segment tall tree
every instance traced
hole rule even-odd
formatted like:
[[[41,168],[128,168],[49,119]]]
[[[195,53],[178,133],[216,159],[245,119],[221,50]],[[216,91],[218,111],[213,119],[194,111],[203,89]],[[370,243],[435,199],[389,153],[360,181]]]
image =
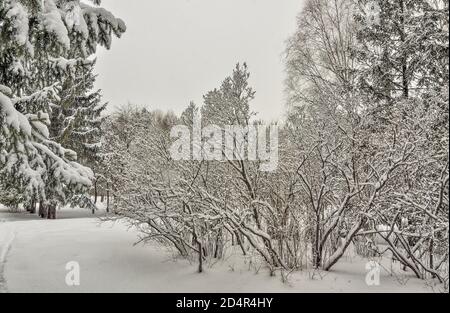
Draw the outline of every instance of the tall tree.
[[[0,0],[0,7],[0,159],[0,182],[6,192],[15,190],[17,201],[36,199],[43,202],[45,207],[50,207],[53,213],[57,203],[63,204],[73,200],[79,204],[87,200],[84,196],[91,186],[93,172],[76,161],[77,156],[74,151],[63,147],[58,141],[51,138],[49,130],[53,110],[61,99],[61,77],[54,72],[55,60],[62,61],[72,64],[76,61],[70,58],[70,50],[80,50],[83,60],[95,53],[98,44],[110,48],[113,33],[119,37],[125,30],[125,24],[103,8],[86,4],[79,1],[56,0]],[[73,32],[77,32],[79,36],[73,36]],[[79,63],[85,65],[86,60]],[[101,3],[95,0],[95,4]]]
[[[59,96],[59,100],[52,108],[50,132],[51,138],[59,142],[64,146],[76,151],[81,164],[92,167],[100,160],[98,154],[101,143],[101,124],[104,119],[101,115],[107,105],[101,101],[101,90],[93,90],[96,76],[93,73],[95,62],[82,59],[75,60],[71,62],[64,59],[56,59],[52,64],[54,71],[63,71],[63,79]]]

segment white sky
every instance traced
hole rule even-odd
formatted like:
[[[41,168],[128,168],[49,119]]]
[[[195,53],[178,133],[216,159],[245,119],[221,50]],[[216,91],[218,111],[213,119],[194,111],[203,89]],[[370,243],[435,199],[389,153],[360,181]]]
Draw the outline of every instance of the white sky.
[[[97,67],[98,78],[97,87],[103,89],[104,101],[110,102],[110,109],[128,103],[153,109],[172,110],[179,113],[192,101],[202,105],[202,96],[208,91],[218,87],[224,78],[230,74],[237,62],[247,62],[252,76],[251,83],[256,91],[256,98],[252,104],[252,110],[259,112],[259,117],[268,120],[275,119],[283,115],[285,104],[283,89],[284,71],[282,56],[285,46],[285,40],[295,31],[296,17],[301,8],[302,0],[102,0],[102,6],[124,20],[127,25],[127,31],[121,39],[114,38],[111,51],[99,51]]]

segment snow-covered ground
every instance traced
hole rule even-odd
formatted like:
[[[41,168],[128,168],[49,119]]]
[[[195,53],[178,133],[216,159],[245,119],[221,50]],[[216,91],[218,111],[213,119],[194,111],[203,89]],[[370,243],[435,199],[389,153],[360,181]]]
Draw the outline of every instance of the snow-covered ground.
[[[281,282],[280,276],[270,277],[264,269],[256,273],[255,268],[241,258],[229,258],[219,263],[207,265],[205,273],[200,274],[196,273],[196,264],[191,264],[185,260],[175,259],[173,255],[155,245],[133,245],[137,239],[137,232],[121,223],[102,222],[88,211],[69,209],[58,211],[58,220],[43,220],[26,213],[8,213],[5,208],[0,208],[0,292],[428,292],[439,291],[438,287],[417,279],[408,273],[390,274],[391,264],[389,260],[384,260],[379,286],[368,286],[365,281],[367,260],[363,260],[356,256],[346,256],[330,273],[307,271],[292,274],[287,284]],[[66,263],[76,261],[80,266],[80,286],[67,287],[65,280],[67,272]]]

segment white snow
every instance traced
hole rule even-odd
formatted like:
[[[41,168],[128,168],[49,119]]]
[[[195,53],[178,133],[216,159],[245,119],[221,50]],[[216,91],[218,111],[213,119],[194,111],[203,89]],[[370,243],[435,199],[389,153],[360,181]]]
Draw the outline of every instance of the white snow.
[[[53,0],[46,0],[43,2],[44,6],[44,12],[42,15],[43,21],[42,23],[46,31],[51,34],[55,35],[58,41],[61,45],[67,49],[71,48],[70,47],[70,40],[68,36],[68,32],[63,20],[61,13]]]
[[[11,89],[8,87],[1,84],[0,85],[0,92],[8,96],[10,96],[12,93]]]
[[[310,270],[292,274],[287,284],[281,282],[280,275],[271,278],[263,268],[257,273],[257,267],[241,257],[231,256],[215,264],[208,264],[204,274],[196,274],[196,264],[175,258],[172,254],[155,245],[141,245],[133,246],[137,239],[137,232],[121,223],[102,223],[98,217],[93,217],[88,210],[74,209],[66,209],[59,211],[57,220],[43,220],[26,213],[9,213],[0,205],[0,255],[4,255],[3,275],[0,270],[0,291],[17,292],[200,292],[429,292],[437,291],[425,282],[415,278],[410,274],[401,272],[395,275],[390,275],[390,261],[384,260],[380,286],[368,286],[365,282],[367,260],[362,260],[355,256],[347,256],[338,264],[333,272],[317,272]],[[80,286],[69,287],[65,284],[66,264],[74,260],[80,264]]]
[[[18,132],[22,131],[26,136],[31,136],[31,127],[27,119],[24,115],[19,112],[15,110],[10,98],[5,95],[0,91],[0,115],[4,115],[5,117],[4,131],[7,131],[7,127],[9,126],[13,128]]]
[[[24,6],[16,1],[11,1],[7,4],[9,4],[9,9],[6,15],[7,19],[11,20],[13,31],[14,29],[14,39],[18,45],[24,45],[28,43],[29,22],[28,17],[28,13]]]
[[[53,58],[54,57],[49,57],[49,61],[51,62],[51,66],[55,69],[57,69],[64,72],[68,72],[72,75],[74,74],[77,67],[78,66],[82,66],[86,65],[93,64],[94,60],[86,60],[81,58],[75,59],[67,59],[63,57]]]

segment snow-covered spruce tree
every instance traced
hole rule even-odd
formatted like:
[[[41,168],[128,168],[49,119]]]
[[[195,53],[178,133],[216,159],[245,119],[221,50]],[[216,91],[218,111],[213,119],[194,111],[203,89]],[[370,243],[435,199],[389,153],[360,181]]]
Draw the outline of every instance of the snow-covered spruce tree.
[[[406,98],[419,96],[434,91],[438,91],[448,83],[448,60],[449,48],[448,44],[449,4],[448,0],[378,0],[374,1],[364,0],[358,0],[359,10],[356,11],[355,18],[358,24],[358,48],[354,50],[362,68],[360,78],[360,88],[369,92],[375,99],[389,102],[400,97]]]
[[[101,126],[104,120],[102,113],[108,104],[101,102],[101,90],[93,90],[96,77],[93,72],[96,62],[79,58],[69,61],[65,59],[54,59],[52,65],[52,69],[57,76],[61,77],[61,83],[60,100],[53,106],[52,110],[50,132],[51,138],[77,153],[79,163],[89,167],[93,170],[95,175],[94,186],[94,201],[96,204],[98,192],[99,182],[103,182],[100,171],[102,160],[100,155],[101,137]]]
[[[61,100],[62,84],[64,80],[60,74],[56,75],[54,70],[55,62],[70,64],[76,63],[84,66],[88,57],[94,53],[99,44],[109,48],[113,34],[120,36],[125,30],[124,23],[102,8],[75,1],[41,0],[22,1],[18,0],[0,0],[0,7],[0,179],[3,189],[0,193],[16,194],[17,202],[36,200],[41,202],[41,209],[50,209],[49,217],[54,217],[56,205],[71,202],[81,205],[89,202],[85,195],[91,186],[93,175],[91,170],[77,162],[77,156],[74,151],[63,147],[58,141],[51,138],[49,128],[53,110]],[[73,59],[73,51],[77,51],[78,60]],[[101,1],[94,1],[97,6]]]
[[[53,66],[56,71],[64,71],[63,75],[64,79],[61,84],[60,99],[52,108],[50,132],[51,138],[59,142],[64,146],[69,148],[77,152],[79,162],[86,165],[91,166],[95,165],[99,159],[98,152],[100,147],[101,133],[101,124],[104,119],[101,115],[107,104],[101,102],[101,94],[100,90],[93,90],[96,76],[93,73],[95,63],[82,59],[70,64],[61,60],[54,60]]]

